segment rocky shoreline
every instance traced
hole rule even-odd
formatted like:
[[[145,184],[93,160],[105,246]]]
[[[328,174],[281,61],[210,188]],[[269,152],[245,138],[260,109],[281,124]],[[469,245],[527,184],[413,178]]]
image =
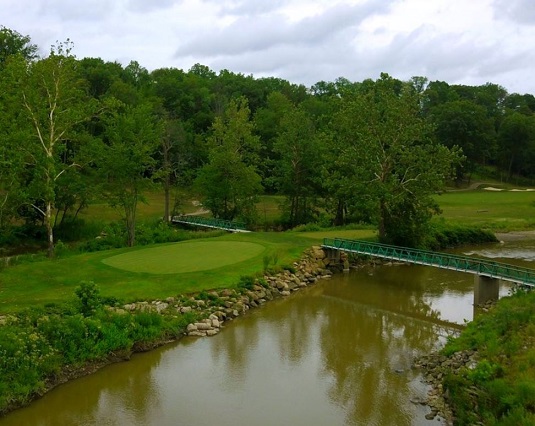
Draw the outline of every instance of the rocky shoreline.
[[[446,375],[458,375],[463,374],[467,371],[475,369],[479,361],[479,356],[477,351],[472,350],[455,352],[448,357],[437,352],[417,357],[413,362],[413,368],[418,369],[422,372],[423,379],[431,388],[428,392],[426,399],[415,398],[410,401],[416,404],[426,405],[430,408],[430,412],[425,416],[429,421],[438,417],[444,420],[445,424],[449,426],[455,424],[455,415],[450,402],[449,392],[443,388],[443,380]],[[497,301],[490,301],[477,307],[483,313],[489,312],[495,305]],[[475,387],[468,392],[472,395],[477,395],[478,390]]]
[[[127,304],[120,308],[109,308],[119,312],[149,311],[164,314],[170,314],[195,312],[200,317],[198,321],[188,324],[185,335],[201,337],[216,335],[224,326],[225,322],[235,319],[249,310],[260,306],[278,297],[286,297],[303,288],[314,284],[320,279],[329,279],[333,273],[328,267],[340,268],[343,264],[333,264],[319,246],[315,246],[305,252],[299,261],[293,263],[292,267],[275,274],[267,273],[251,282],[248,286],[235,289],[229,289],[215,290],[184,297],[170,297],[164,300],[157,300],[150,302],[145,301]]]
[[[126,304],[120,307],[110,307],[105,308],[120,314],[139,312],[156,312],[162,315],[176,315],[195,312],[198,320],[187,325],[185,332],[170,339],[162,339],[143,344],[134,344],[133,350],[110,354],[106,359],[86,364],[81,367],[74,368],[67,366],[59,373],[46,381],[44,390],[33,396],[32,400],[39,398],[59,385],[95,372],[105,366],[114,363],[129,360],[133,353],[148,351],[188,336],[196,336],[200,337],[216,335],[224,327],[224,323],[239,317],[248,311],[276,298],[289,296],[303,288],[315,283],[320,279],[329,279],[333,273],[329,268],[342,270],[343,264],[333,263],[319,246],[314,246],[303,253],[302,257],[289,268],[274,274],[266,274],[262,277],[255,279],[251,286],[234,289],[222,289],[185,296],[169,297],[164,300],[143,301]],[[2,415],[28,404],[30,400],[23,404],[13,403],[4,411]],[[9,316],[0,316],[0,326],[6,322]],[[343,255],[342,260],[348,259]]]

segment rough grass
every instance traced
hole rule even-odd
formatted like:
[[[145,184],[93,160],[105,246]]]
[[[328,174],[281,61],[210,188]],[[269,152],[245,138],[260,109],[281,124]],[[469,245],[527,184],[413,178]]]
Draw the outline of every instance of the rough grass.
[[[464,225],[476,226],[496,231],[507,231],[535,229],[535,192],[512,192],[508,191],[498,192],[479,190],[475,191],[449,192],[435,197],[443,212],[442,216],[448,221]]]
[[[257,243],[238,241],[216,241],[192,242],[188,241],[174,244],[147,248],[143,250],[131,251],[103,259],[103,263],[110,266],[132,272],[140,272],[154,274],[172,274],[194,272],[217,268],[238,263],[259,255],[267,248]]]

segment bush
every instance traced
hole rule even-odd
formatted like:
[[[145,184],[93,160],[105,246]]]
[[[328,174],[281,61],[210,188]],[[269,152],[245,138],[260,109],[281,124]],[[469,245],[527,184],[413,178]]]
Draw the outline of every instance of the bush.
[[[100,291],[94,282],[84,282],[84,281],[80,283],[80,286],[75,289],[75,293],[79,300],[80,308],[80,312],[86,317],[94,313],[98,308],[102,306],[102,301],[100,297]]]
[[[241,276],[239,282],[237,286],[239,289],[243,289],[252,290],[255,284],[255,278],[252,276]]]
[[[424,240],[424,248],[432,250],[438,250],[446,248],[457,247],[463,245],[472,245],[486,243],[498,242],[496,236],[490,231],[478,228],[459,225],[448,224],[443,221],[436,221],[431,224],[430,231]]]

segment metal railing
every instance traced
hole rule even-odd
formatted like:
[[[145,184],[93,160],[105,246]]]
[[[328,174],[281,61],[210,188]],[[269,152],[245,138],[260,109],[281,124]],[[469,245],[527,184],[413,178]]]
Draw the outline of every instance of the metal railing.
[[[194,216],[183,215],[179,216],[172,216],[172,223],[181,223],[205,227],[220,229],[226,230],[232,232],[251,232],[246,229],[245,224],[238,222],[220,219],[211,218],[207,218],[200,216]]]
[[[433,266],[441,268],[465,272],[509,281],[529,286],[535,286],[535,270],[515,266],[498,262],[490,261],[464,256],[446,254],[397,246],[388,245],[357,240],[349,240],[338,238],[331,239],[325,237],[322,247],[342,251],[367,255],[388,259],[417,264]]]

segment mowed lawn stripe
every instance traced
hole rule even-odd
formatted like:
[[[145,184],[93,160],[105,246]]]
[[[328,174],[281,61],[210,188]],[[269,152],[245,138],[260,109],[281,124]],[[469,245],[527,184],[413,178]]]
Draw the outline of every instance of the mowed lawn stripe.
[[[226,241],[210,241],[206,242],[185,242],[133,251],[110,257],[102,260],[105,265],[132,272],[158,274],[171,274],[193,272],[214,269],[241,262],[259,255],[266,249],[263,245],[250,242]]]

